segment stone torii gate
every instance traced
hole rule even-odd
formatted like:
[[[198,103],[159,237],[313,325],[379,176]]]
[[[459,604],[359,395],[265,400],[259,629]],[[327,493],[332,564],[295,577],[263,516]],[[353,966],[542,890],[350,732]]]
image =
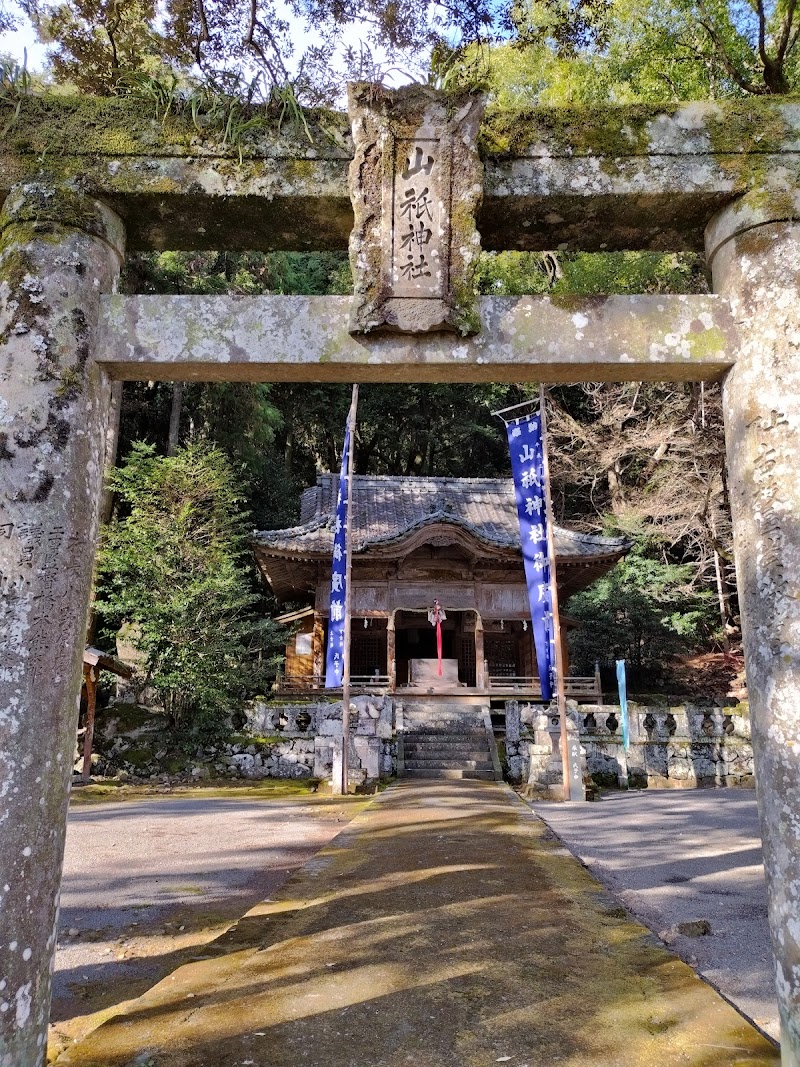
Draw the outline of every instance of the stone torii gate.
[[[324,114],[312,128],[313,142],[260,130],[233,147],[184,114],[153,118],[135,100],[23,99],[13,120],[0,152],[0,345],[0,1067],[38,1067],[44,1060],[66,815],[104,457],[115,427],[115,398],[123,380],[349,381],[722,380],[738,575],[785,1066],[800,1067],[800,226],[800,105],[766,101],[621,108],[601,112],[539,111],[481,116],[481,101],[414,88],[394,94],[364,86],[351,88],[351,118]],[[715,290],[711,296],[473,299],[471,280],[479,233],[487,249],[705,250]],[[126,249],[344,249],[350,240],[356,294],[351,298],[121,296],[114,292]]]

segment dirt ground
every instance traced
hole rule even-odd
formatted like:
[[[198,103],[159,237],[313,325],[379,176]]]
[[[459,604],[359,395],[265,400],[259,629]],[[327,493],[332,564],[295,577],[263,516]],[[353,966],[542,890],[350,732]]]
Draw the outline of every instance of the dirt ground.
[[[190,960],[253,905],[269,897],[317,851],[332,839],[366,803],[366,798],[338,798],[314,793],[304,782],[267,782],[207,788],[108,787],[100,784],[75,793],[69,816],[51,1018],[51,1058],[96,1024],[95,1014],[141,994],[177,967]]]

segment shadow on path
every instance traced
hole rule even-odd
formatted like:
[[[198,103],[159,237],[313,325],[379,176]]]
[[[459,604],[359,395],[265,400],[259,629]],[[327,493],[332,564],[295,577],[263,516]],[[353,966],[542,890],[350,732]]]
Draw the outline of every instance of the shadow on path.
[[[230,1067],[247,1064],[260,1067],[486,1067],[500,1062],[519,1067],[647,1067],[666,1062],[700,1067],[779,1064],[775,1048],[684,964],[669,954],[598,885],[540,821],[505,787],[492,782],[401,783],[385,793],[285,884],[277,901],[261,903],[205,951],[205,959],[182,967],[58,1059],[63,1067]]]

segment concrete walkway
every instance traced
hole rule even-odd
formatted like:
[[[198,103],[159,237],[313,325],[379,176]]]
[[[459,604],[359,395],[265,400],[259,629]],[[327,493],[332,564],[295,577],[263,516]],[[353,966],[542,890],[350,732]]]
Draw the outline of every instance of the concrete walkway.
[[[686,960],[762,1029],[777,1039],[779,1022],[755,791],[738,789],[646,790],[604,794],[599,802],[588,805],[538,804],[533,808],[601,882],[613,891],[637,918],[668,941],[671,950]],[[682,937],[675,926],[701,918],[710,923],[710,936]]]
[[[60,1057],[63,1067],[456,1067],[488,1067],[500,1062],[516,1067],[647,1067],[669,1063],[696,1067],[778,1065],[779,1057],[771,1044],[684,963],[667,953],[644,928],[632,922],[532,812],[504,786],[492,782],[401,782],[379,797],[338,837],[286,883],[275,900],[262,903],[205,952],[205,958],[181,968]]]

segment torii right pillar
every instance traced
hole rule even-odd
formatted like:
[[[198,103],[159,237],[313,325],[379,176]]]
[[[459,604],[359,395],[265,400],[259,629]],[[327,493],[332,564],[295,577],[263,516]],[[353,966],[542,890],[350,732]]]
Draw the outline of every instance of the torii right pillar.
[[[781,1023],[782,1067],[800,1067],[800,192],[750,193],[715,216],[706,231],[706,249],[716,292],[728,297],[740,336],[735,364],[722,386],[736,561],[770,922]]]

